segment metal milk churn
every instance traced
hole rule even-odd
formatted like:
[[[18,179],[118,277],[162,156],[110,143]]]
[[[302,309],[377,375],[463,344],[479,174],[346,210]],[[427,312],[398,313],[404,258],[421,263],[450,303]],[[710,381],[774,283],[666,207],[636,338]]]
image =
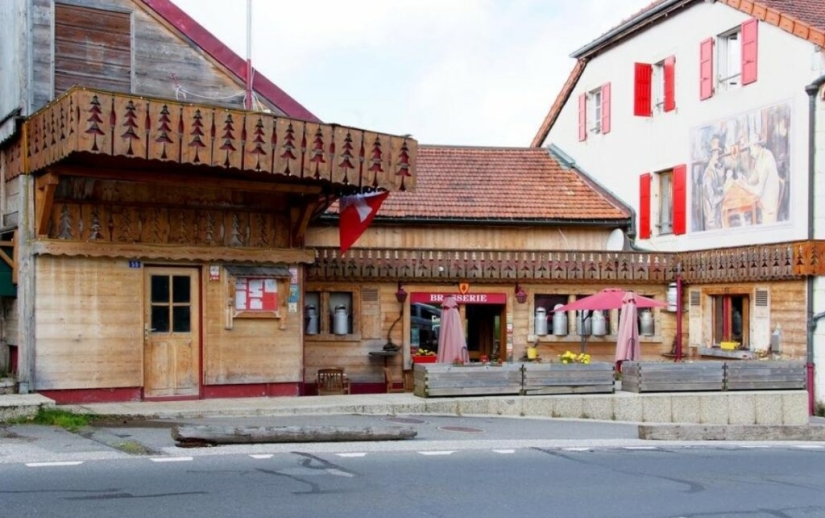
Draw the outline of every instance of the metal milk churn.
[[[640,312],[640,334],[644,336],[652,336],[654,333],[654,324],[652,312],[648,310],[644,310]]]
[[[344,335],[348,334],[348,318],[347,309],[345,305],[340,305],[335,307],[333,319],[333,333],[337,335]]]
[[[563,311],[558,311],[558,308],[562,307],[562,304],[558,304],[554,307],[553,322],[553,334],[557,336],[566,336],[568,331],[568,324],[567,313]]]
[[[547,334],[547,318],[546,309],[542,307],[538,307],[535,312],[535,334],[543,336]]]
[[[592,334],[595,336],[604,336],[607,334],[606,327],[606,319],[602,311],[597,310],[593,312],[591,317],[592,323],[591,325],[592,329]]]
[[[580,336],[586,336],[591,334],[592,317],[589,317],[590,311],[588,310],[579,310],[577,318],[577,334]]]
[[[319,322],[317,308],[313,305],[310,304],[305,307],[307,323],[306,326],[306,334],[311,335],[318,334],[319,330]]]

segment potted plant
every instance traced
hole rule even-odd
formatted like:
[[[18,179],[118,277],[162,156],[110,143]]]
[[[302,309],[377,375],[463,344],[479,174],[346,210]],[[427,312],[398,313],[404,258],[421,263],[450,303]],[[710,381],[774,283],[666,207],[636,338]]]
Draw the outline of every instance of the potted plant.
[[[434,363],[437,361],[437,357],[436,353],[427,349],[419,348],[415,354],[412,358],[414,363]]]

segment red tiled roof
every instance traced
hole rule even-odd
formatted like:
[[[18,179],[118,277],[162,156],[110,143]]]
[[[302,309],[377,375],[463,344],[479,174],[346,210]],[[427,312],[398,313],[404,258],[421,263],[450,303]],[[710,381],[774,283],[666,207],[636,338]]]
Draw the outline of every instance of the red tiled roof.
[[[760,20],[778,27],[796,36],[811,42],[821,47],[825,46],[825,0],[718,0],[722,3]],[[579,58],[576,65],[559,93],[531,143],[532,148],[541,146],[570,96],[586,66],[587,58]],[[667,0],[655,0],[649,5],[611,29],[607,34],[626,23],[643,16]],[[636,31],[630,29],[613,38],[612,44],[633,36]]]
[[[138,0],[150,9],[192,42],[238,78],[241,82],[245,82],[246,74],[246,61],[234,52],[210,32],[192,18],[170,0]],[[314,122],[322,122],[316,116],[255,69],[253,77],[253,90],[281,110],[286,116]]]
[[[417,160],[417,184],[415,192],[392,192],[382,206],[377,217],[382,218],[464,219],[471,221],[475,219],[512,221],[535,220],[625,220],[631,216],[627,210],[590,186],[576,170],[564,166],[545,150],[532,148],[511,148],[419,146]]]

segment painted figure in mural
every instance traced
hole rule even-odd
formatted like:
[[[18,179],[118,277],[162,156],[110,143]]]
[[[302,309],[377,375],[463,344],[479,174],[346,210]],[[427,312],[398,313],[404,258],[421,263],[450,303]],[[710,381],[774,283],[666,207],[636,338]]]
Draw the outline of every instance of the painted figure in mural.
[[[720,138],[717,136],[712,136],[710,143],[710,158],[704,171],[702,180],[703,216],[706,230],[721,228],[721,203],[724,197],[725,170],[722,161],[722,149],[720,146]]]
[[[766,148],[764,142],[757,141],[750,144],[749,148],[752,161],[748,177],[740,179],[741,186],[748,191],[759,197],[761,210],[761,223],[765,224],[776,223],[780,200],[780,179],[776,161],[772,152]]]

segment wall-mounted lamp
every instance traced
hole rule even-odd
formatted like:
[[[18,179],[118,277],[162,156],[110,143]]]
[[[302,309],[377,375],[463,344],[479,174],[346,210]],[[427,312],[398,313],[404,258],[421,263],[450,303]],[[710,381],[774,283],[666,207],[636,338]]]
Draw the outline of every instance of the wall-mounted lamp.
[[[396,298],[398,302],[403,304],[406,300],[408,295],[401,283],[400,281],[398,284],[398,289],[395,294]]]
[[[522,304],[526,302],[527,300],[527,294],[522,287],[518,284],[517,283],[515,290],[515,296],[518,303]]]

